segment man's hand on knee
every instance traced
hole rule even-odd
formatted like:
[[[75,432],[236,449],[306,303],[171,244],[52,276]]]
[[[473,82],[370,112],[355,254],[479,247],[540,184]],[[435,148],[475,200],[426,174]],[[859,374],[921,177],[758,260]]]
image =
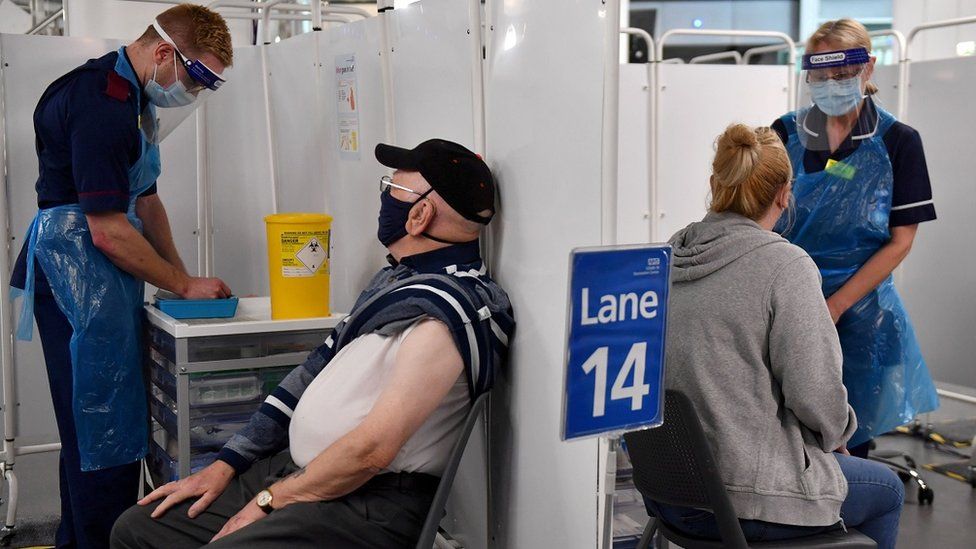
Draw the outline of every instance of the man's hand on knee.
[[[152,518],[160,518],[168,509],[185,500],[194,497],[199,497],[198,501],[191,506],[188,512],[189,518],[194,518],[207,509],[210,504],[220,496],[229,484],[235,473],[232,467],[223,461],[217,460],[206,468],[184,479],[168,483],[158,488],[139,501],[139,505],[147,505],[162,498],[165,498],[151,514]]]
[[[233,533],[269,515],[257,505],[256,499],[252,499],[248,504],[226,522],[222,529],[210,540],[211,543],[223,537]]]

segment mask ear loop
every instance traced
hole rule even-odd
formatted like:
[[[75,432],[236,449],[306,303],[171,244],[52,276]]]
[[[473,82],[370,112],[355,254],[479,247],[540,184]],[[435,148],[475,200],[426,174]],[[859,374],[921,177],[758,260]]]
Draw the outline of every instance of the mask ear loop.
[[[459,242],[450,241],[445,239],[440,238],[432,235],[429,232],[425,231],[420,235],[430,240],[440,243],[453,245],[454,244],[459,244]],[[420,195],[417,201],[414,202],[414,205],[419,204],[423,200],[427,198],[434,190],[434,188],[432,188]],[[431,206],[436,215],[436,207],[432,204]]]

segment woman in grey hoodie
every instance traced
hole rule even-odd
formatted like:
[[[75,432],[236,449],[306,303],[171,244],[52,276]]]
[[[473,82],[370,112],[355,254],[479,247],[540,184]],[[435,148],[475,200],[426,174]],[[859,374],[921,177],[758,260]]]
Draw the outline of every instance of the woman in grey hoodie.
[[[674,252],[673,287],[670,295],[667,386],[685,392],[695,404],[718,460],[720,472],[748,540],[754,541],[800,537],[836,527],[841,520],[877,541],[881,548],[894,547],[904,490],[897,476],[882,464],[848,456],[844,445],[858,427],[842,381],[842,356],[837,333],[821,292],[818,269],[806,252],[770,231],[791,202],[791,164],[782,143],[771,129],[732,125],[718,138],[711,183],[711,209],[702,221],[692,224],[672,237]],[[705,511],[648,503],[649,511],[680,530],[699,537],[719,538],[714,516]]]

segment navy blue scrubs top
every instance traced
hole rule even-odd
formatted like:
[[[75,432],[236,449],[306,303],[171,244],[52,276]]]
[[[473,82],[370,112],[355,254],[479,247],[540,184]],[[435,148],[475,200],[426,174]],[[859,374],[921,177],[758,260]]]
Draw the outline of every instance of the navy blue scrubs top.
[[[903,123],[897,121],[888,129],[883,138],[893,171],[892,208],[889,219],[889,227],[912,225],[937,219],[933,201],[930,181],[920,135],[916,130]],[[815,173],[824,170],[828,160],[842,161],[856,151],[862,141],[853,139],[849,134],[835,152],[831,153],[828,146],[815,147],[819,150],[806,149],[804,155],[804,168],[807,173]],[[855,128],[874,128],[877,114],[872,99],[868,97]],[[814,130],[825,127],[826,117],[815,107],[808,116],[807,123]],[[777,133],[785,145],[788,139],[788,131],[781,119],[777,119],[771,126]],[[826,137],[826,132],[817,132],[822,136]]]
[[[126,212],[130,201],[128,170],[141,158],[141,142],[137,108],[141,91],[114,71],[119,53],[111,52],[98,59],[89,60],[83,67],[90,70],[76,70],[60,78],[50,85],[36,108],[33,117],[39,166],[39,176],[35,184],[39,209],[77,203],[84,213]],[[26,254],[28,243],[24,242],[13,271],[11,285],[23,289],[26,276]],[[51,291],[41,268],[35,263],[35,292],[50,295]],[[155,184],[140,196],[156,194]]]

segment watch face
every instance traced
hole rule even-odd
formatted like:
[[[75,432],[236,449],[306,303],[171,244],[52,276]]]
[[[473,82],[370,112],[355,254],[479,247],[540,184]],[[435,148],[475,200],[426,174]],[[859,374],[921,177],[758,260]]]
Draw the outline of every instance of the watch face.
[[[265,506],[269,505],[272,499],[272,494],[267,490],[262,490],[257,496],[257,502],[258,506]]]

